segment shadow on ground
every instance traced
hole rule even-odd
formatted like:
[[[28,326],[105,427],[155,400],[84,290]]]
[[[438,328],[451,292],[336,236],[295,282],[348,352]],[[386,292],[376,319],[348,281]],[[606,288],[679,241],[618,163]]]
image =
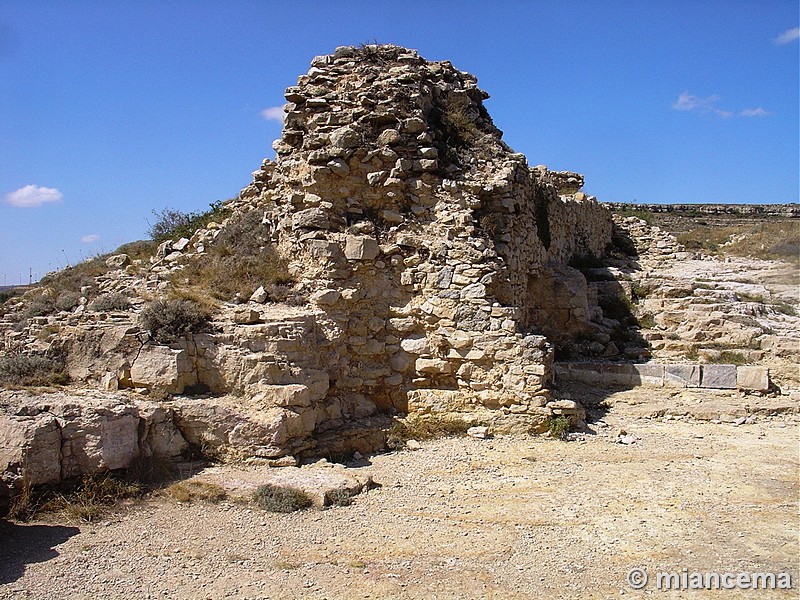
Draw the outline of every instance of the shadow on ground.
[[[72,526],[39,524],[19,524],[0,520],[0,584],[6,584],[14,582],[23,576],[27,565],[50,560],[60,555],[55,548],[72,537],[80,533],[80,528]]]

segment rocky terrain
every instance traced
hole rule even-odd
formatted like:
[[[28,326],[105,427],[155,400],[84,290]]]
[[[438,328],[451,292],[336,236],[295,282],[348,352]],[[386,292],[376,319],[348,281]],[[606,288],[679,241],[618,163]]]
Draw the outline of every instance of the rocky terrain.
[[[156,231],[154,242],[140,242],[54,275],[0,305],[0,436],[0,512],[39,491],[74,485],[100,473],[151,475],[163,466],[185,488],[162,486],[88,525],[59,512],[28,524],[0,522],[0,592],[11,598],[85,598],[605,597],[636,593],[624,581],[629,568],[790,572],[797,581],[798,428],[800,327],[797,214],[790,207],[749,210],[606,206],[584,192],[582,175],[535,166],[506,146],[482,103],[487,96],[470,74],[396,46],[364,46],[314,58],[310,70],[287,90],[283,134],[273,145],[277,160],[265,160],[238,197]],[[305,491],[313,507],[290,515],[266,513],[252,499],[263,486]],[[190,489],[207,491],[206,501],[191,496]]]

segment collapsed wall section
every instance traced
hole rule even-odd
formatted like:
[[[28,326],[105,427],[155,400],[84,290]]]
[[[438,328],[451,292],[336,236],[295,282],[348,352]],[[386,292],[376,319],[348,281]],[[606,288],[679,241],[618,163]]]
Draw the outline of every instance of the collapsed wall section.
[[[529,168],[524,156],[508,149],[482,102],[489,96],[477,87],[475,78],[445,62],[427,62],[413,51],[389,45],[339,49],[332,55],[315,58],[308,73],[287,90],[283,135],[274,145],[278,162],[265,161],[240,199],[264,211],[280,253],[288,259],[294,275],[313,291],[313,303],[326,315],[321,321],[328,343],[329,397],[364,392],[382,408],[404,412],[453,411],[503,408],[497,415],[530,415],[529,422],[539,422],[552,413],[546,408],[552,351],[539,326],[556,307],[542,306],[535,282],[560,277],[569,270],[567,263],[576,255],[601,256],[611,237],[611,217],[596,201],[578,192],[583,179],[577,174],[551,173],[544,167]],[[567,314],[568,319],[589,322],[589,308]]]

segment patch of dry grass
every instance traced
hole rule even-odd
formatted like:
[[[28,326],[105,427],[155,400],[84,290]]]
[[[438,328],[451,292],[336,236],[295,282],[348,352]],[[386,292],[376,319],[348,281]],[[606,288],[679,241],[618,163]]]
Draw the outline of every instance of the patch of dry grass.
[[[746,225],[710,226],[701,226],[677,234],[677,240],[689,250],[709,252],[713,254],[730,255],[768,260],[800,261],[800,221],[785,219]]]
[[[436,414],[410,416],[402,420],[397,420],[387,433],[387,446],[393,450],[405,449],[407,440],[423,440],[456,435],[463,435],[473,425],[458,417]]]
[[[216,503],[220,502],[229,497],[227,493],[221,486],[203,481],[191,480],[175,482],[166,488],[163,492],[178,502],[187,503],[198,501]]]

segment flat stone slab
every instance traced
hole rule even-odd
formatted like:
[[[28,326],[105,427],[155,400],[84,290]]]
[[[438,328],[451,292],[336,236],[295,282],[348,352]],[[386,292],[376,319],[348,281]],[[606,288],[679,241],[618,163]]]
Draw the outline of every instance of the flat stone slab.
[[[221,486],[231,497],[250,498],[260,486],[268,484],[283,488],[299,489],[311,497],[316,507],[328,506],[332,497],[343,493],[354,496],[370,488],[373,484],[372,475],[361,469],[348,469],[342,465],[320,460],[315,463],[298,467],[270,467],[266,466],[250,467],[238,467],[224,466],[208,468],[192,479]]]
[[[737,369],[736,365],[722,364],[702,365],[701,387],[705,388],[722,389],[736,389],[737,385]]]
[[[700,387],[701,366],[696,364],[667,364],[665,367],[665,376],[664,381],[666,386],[683,387]]]

